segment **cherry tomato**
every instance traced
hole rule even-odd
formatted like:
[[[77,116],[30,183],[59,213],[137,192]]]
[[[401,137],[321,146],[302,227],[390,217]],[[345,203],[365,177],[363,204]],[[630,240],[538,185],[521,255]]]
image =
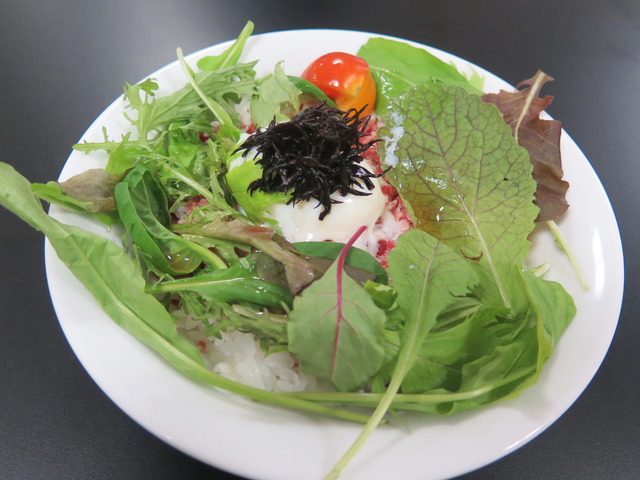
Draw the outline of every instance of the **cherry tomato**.
[[[312,83],[322,90],[328,97],[335,101],[338,108],[345,111],[351,108],[360,109],[367,106],[361,115],[369,115],[373,112],[376,96],[376,91],[374,81],[369,71],[369,66],[364,59],[350,54],[339,52],[333,52],[320,57],[308,66],[302,74],[302,78]]]

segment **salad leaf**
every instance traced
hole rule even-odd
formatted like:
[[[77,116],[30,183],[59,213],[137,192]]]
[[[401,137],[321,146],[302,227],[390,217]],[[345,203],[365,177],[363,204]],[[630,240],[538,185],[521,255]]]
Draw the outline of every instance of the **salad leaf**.
[[[48,216],[32,192],[30,183],[6,163],[0,162],[0,204],[46,235],[60,259],[89,291],[104,310],[116,323],[133,336],[153,349],[179,371],[193,380],[220,388],[260,401],[357,422],[364,423],[368,417],[363,414],[291,397],[285,394],[266,391],[241,384],[216,374],[205,367],[198,348],[190,343],[178,333],[172,317],[157,299],[144,291],[144,279],[138,264],[133,261],[121,247],[100,236],[73,226],[65,225]]]
[[[384,312],[376,306],[366,291],[348,276],[343,275],[344,258],[353,241],[346,244],[339,258],[321,278],[313,283],[299,296],[295,298],[293,310],[289,314],[290,321],[288,326],[289,350],[297,356],[302,369],[330,382],[338,389],[344,391],[351,391],[359,389],[381,366],[384,354],[381,344],[386,316]]]
[[[111,173],[122,173],[136,165],[141,157],[160,155],[167,155],[164,142],[165,137],[172,126],[177,125],[183,130],[188,129],[213,135],[212,121],[216,120],[209,107],[212,103],[220,107],[217,111],[229,123],[228,127],[233,130],[237,117],[237,113],[231,104],[232,100],[243,95],[252,96],[256,91],[254,63],[233,65],[211,72],[199,72],[192,75],[191,79],[201,94],[209,99],[209,106],[200,101],[200,96],[191,83],[171,94],[159,97],[155,96],[158,86],[156,80],[148,79],[136,85],[126,84],[124,98],[126,102],[125,116],[135,128],[136,134],[126,134],[121,141],[108,140],[106,133],[104,142],[84,142],[73,146],[75,150],[87,152],[106,150],[109,154],[109,161],[105,169]]]
[[[291,197],[289,193],[279,192],[266,192],[262,190],[257,190],[250,192],[248,190],[251,183],[261,178],[262,174],[262,167],[258,164],[256,158],[237,158],[242,155],[238,153],[233,156],[242,162],[234,165],[234,159],[231,160],[232,166],[226,174],[225,177],[227,184],[233,197],[246,213],[247,217],[256,223],[275,223],[273,219],[267,213],[268,208],[275,203],[285,204]]]
[[[421,48],[415,47],[403,42],[381,38],[372,38],[360,48],[357,55],[367,61],[372,75],[376,83],[376,89],[378,93],[375,110],[379,115],[385,112],[391,100],[419,85],[430,84],[436,82],[449,86],[460,86],[471,93],[482,94],[482,85],[483,81],[479,76],[466,77],[459,72],[453,64],[448,64]]]
[[[251,105],[250,109],[252,119],[256,127],[261,128],[267,127],[273,121],[279,121],[288,120],[300,110],[300,97],[301,92],[284,72],[281,62],[275,65],[274,73],[265,77],[258,82],[258,92],[251,100]]]
[[[122,180],[122,176],[110,174],[102,169],[91,169],[74,176],[67,180],[59,183],[60,188],[66,196],[76,199],[81,202],[85,202],[89,211],[95,213],[115,210],[115,201],[113,195],[113,191],[117,183]],[[34,190],[36,190],[37,185],[34,185]]]
[[[518,84],[517,90],[513,92],[501,91],[496,94],[486,94],[481,97],[483,101],[496,105],[503,116],[506,123],[512,128],[514,136],[520,145],[528,150],[533,168],[532,174],[537,183],[535,202],[540,211],[536,221],[541,222],[557,219],[569,208],[565,196],[570,184],[563,180],[563,171],[561,161],[560,141],[562,129],[561,121],[540,118],[540,114],[548,107],[553,100],[552,96],[539,97],[540,91],[545,84],[553,79],[539,70],[535,76]]]
[[[133,86],[129,85],[125,92],[125,97],[129,102],[129,108],[136,110],[137,118],[131,120],[136,127],[140,137],[146,139],[149,134],[161,126],[180,121],[190,121],[208,111],[209,107],[198,100],[199,94],[194,90],[192,85],[188,85],[169,95],[150,99],[157,89],[157,82],[147,80],[141,84]],[[255,90],[253,63],[229,66],[213,72],[199,72],[194,75],[194,81],[198,86],[203,94],[221,105],[226,113],[232,117],[236,115],[232,107],[227,104],[226,97],[230,95],[253,94]]]
[[[220,218],[203,225],[186,224],[174,226],[174,230],[179,232],[206,236],[252,246],[280,262],[284,265],[287,280],[292,294],[297,294],[310,284],[315,278],[315,272],[313,266],[298,255],[292,245],[275,233],[273,229],[265,227],[253,225],[238,219],[224,219]]]
[[[251,258],[253,261],[259,278],[267,282],[285,287],[289,286],[286,274],[285,266],[282,262],[278,261],[258,250],[251,252]],[[331,266],[334,261],[327,259],[303,254],[296,249],[298,255],[311,266],[314,272],[314,278],[318,280]],[[375,280],[376,276],[375,274],[363,269],[345,263],[344,268],[345,273],[362,286]]]
[[[386,125],[381,131],[381,136],[391,137],[390,129],[401,128],[405,130],[393,152],[386,151],[386,157],[396,156],[398,163],[389,173],[389,177],[405,202],[410,205],[415,226],[429,233],[469,259],[473,259],[489,280],[483,285],[494,285],[496,300],[508,307],[517,304],[516,297],[521,295],[513,280],[517,275],[513,266],[526,256],[530,246],[527,237],[533,228],[538,209],[532,202],[536,185],[531,176],[531,167],[526,150],[516,144],[510,130],[494,107],[483,103],[478,96],[468,94],[462,88],[433,85],[415,87],[393,103],[393,113],[383,118]]]
[[[352,246],[348,251],[345,257],[345,270],[349,273],[347,267],[351,266],[375,274],[375,282],[383,284],[387,284],[388,276],[386,271],[376,259],[368,252]],[[337,259],[344,248],[344,244],[336,242],[297,242],[293,244],[297,251],[305,255],[309,256],[333,261]]]
[[[467,362],[462,368],[459,388],[461,392],[468,392],[467,398],[461,399],[449,405],[446,411],[450,413],[480,407],[507,398],[517,396],[525,388],[536,383],[546,362],[550,358],[553,347],[576,313],[576,309],[573,300],[560,284],[542,279],[525,269],[520,269],[521,283],[528,297],[530,308],[522,314],[519,320],[520,325],[512,331],[507,330],[496,336],[492,342],[495,347],[472,361]]]
[[[131,171],[122,182],[116,186],[114,193],[120,217],[127,231],[146,259],[162,271],[172,275],[189,273],[193,271],[206,259],[213,265],[220,265],[220,259],[213,253],[193,242],[188,242],[169,230],[171,220],[164,192],[148,169],[142,166],[138,166]]]
[[[575,303],[572,298],[559,283],[545,280],[532,274],[529,270],[522,269],[521,273],[528,296],[537,318],[537,330],[539,347],[538,356],[538,363],[540,368],[549,357],[554,346],[575,315],[576,311]]]
[[[412,367],[418,352],[426,337],[435,324],[438,315],[448,306],[456,302],[456,297],[465,295],[480,280],[469,262],[442,242],[420,230],[414,229],[399,237],[396,247],[389,253],[388,264],[388,271],[391,277],[391,285],[396,291],[398,295],[397,301],[405,317],[405,323],[402,344],[392,382],[400,385],[404,376]]]
[[[197,63],[198,68],[201,70],[205,70],[214,71],[237,63],[246,43],[246,42],[253,32],[254,26],[253,22],[248,21],[243,29],[231,46],[221,54],[216,56],[206,56],[200,59]]]
[[[356,440],[333,469],[327,478],[337,478],[338,474],[357,452],[380,422],[390,407],[405,378],[416,363],[416,357],[424,340],[436,321],[437,315],[447,306],[455,301],[455,296],[465,295],[478,278],[467,261],[440,241],[420,230],[413,229],[400,236],[396,246],[388,255],[388,268],[392,285],[398,293],[398,302],[405,316],[405,328],[400,349],[390,382],[371,417]]]
[[[201,86],[196,79],[195,73],[187,63],[181,48],[177,48],[177,52],[178,60],[193,90],[198,96],[207,109],[212,113],[215,120],[221,124],[217,132],[217,136],[225,143],[231,145],[236,143],[242,132],[234,123],[230,115],[219,102],[210,97]]]
[[[258,278],[248,269],[237,264],[232,267],[208,272],[193,276],[170,280],[165,280],[147,288],[148,293],[186,292],[186,291],[199,293],[208,303],[215,303],[250,302],[261,306],[280,308],[284,305],[291,305],[292,297],[289,290],[263,281]]]
[[[199,351],[177,332],[173,319],[160,302],[144,291],[145,283],[139,265],[134,262],[121,247],[100,236],[76,227],[65,225],[48,216],[33,195],[28,181],[7,164],[0,162],[0,203],[32,226],[46,235],[60,258],[93,295],[108,315],[128,332],[157,350],[160,354],[188,375],[192,374],[190,364],[203,365]]]
[[[331,99],[317,86],[305,79],[298,77],[289,75],[288,77],[291,82],[300,92],[301,102],[309,101],[309,100],[315,103],[323,103],[329,107],[335,108],[336,106],[335,102]]]
[[[116,184],[122,179],[122,175],[113,175],[101,169],[91,169],[62,182],[51,181],[44,184],[35,182],[32,186],[33,192],[41,199],[50,203],[54,203],[74,211],[92,214],[105,224],[110,226],[120,221],[117,214],[113,192]]]

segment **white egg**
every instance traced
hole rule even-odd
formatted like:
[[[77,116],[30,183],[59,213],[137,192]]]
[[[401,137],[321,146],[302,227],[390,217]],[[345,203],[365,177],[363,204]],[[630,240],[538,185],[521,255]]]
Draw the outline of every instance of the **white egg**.
[[[346,243],[363,224],[367,228],[354,245],[375,255],[378,248],[378,242],[377,237],[373,230],[375,223],[382,214],[386,204],[386,196],[382,193],[378,179],[372,178],[375,188],[369,191],[370,195],[364,196],[348,195],[344,197],[335,192],[331,197],[341,202],[332,205],[330,213],[319,221],[319,216],[322,211],[322,206],[315,200],[300,202],[294,206],[290,205],[275,204],[270,207],[269,214],[278,224],[284,237],[291,242],[314,241],[330,241]]]

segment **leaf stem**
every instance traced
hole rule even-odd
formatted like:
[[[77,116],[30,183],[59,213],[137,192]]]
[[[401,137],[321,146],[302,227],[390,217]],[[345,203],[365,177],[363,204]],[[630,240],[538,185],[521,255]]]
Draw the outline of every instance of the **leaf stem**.
[[[192,70],[186,62],[181,48],[177,48],[177,52],[178,60],[189,82],[192,86],[194,90],[218,120],[225,126],[233,127],[233,122],[231,118],[223,108],[218,104],[210,99],[202,90],[195,80],[194,74]]]
[[[565,252],[582,288],[585,291],[589,290],[589,286],[585,278],[579,263],[572,250],[566,238],[555,221],[551,220],[546,222],[553,234],[555,243],[561,250]]]
[[[535,366],[512,376],[506,377],[500,380],[475,389],[460,392],[442,393],[432,393],[410,394],[397,393],[388,407],[398,410],[406,409],[420,410],[420,405],[446,403],[473,399],[506,385],[526,377],[535,371]],[[326,403],[365,407],[378,406],[386,393],[339,392],[288,392],[287,395],[310,401]]]
[[[342,281],[345,261],[347,254],[351,247],[364,231],[367,228],[365,224],[358,229],[345,245],[338,258],[337,265],[336,283],[337,287],[337,322],[334,340],[334,352],[332,360],[332,377],[335,370],[335,364],[337,357],[340,329],[343,318],[342,308],[343,306],[343,296]]]

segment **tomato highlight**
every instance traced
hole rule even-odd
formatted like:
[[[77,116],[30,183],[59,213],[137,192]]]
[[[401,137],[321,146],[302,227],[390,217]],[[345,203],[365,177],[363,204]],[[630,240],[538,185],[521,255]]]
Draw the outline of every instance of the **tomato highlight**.
[[[307,67],[301,77],[320,88],[325,94],[335,102],[338,108],[345,111],[354,108],[358,110],[365,108],[361,115],[365,116],[373,113],[376,97],[376,90],[374,81],[369,71],[369,65],[365,60],[357,56],[341,52],[332,52],[318,58]]]

